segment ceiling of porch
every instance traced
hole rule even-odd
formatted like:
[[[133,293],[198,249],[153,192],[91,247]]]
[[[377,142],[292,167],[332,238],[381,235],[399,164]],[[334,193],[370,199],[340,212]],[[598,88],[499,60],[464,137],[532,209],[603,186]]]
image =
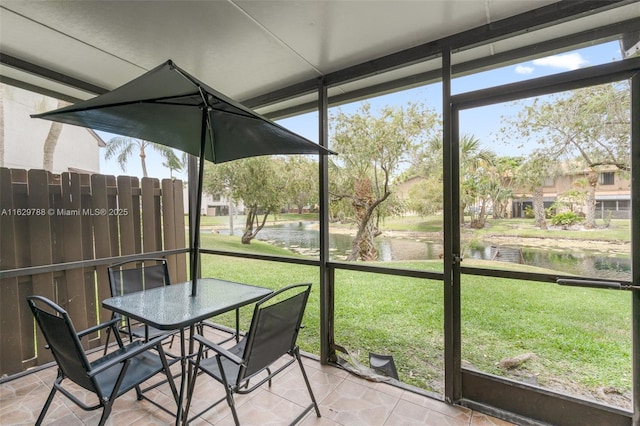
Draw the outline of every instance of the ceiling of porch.
[[[118,86],[169,59],[223,93],[269,116],[279,117],[314,108],[318,78],[324,78],[329,88],[329,102],[336,103],[424,83],[439,78],[440,59],[438,52],[443,46],[452,48],[454,72],[462,73],[512,62],[517,58],[544,56],[591,42],[595,37],[613,39],[637,25],[640,18],[640,3],[636,1],[603,1],[557,2],[552,0],[346,1],[223,0],[215,1],[22,1],[3,0],[0,6],[0,81],[71,100],[87,99]]]

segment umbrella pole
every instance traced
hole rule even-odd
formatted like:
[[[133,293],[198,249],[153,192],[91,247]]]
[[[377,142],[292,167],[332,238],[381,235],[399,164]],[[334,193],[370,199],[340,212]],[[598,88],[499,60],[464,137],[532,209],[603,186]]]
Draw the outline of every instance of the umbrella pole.
[[[198,180],[196,187],[196,208],[192,247],[193,254],[191,267],[192,287],[192,296],[197,295],[197,281],[199,268],[200,252],[200,230],[201,216],[202,194],[205,154],[206,135],[206,131],[208,116],[208,108],[203,107],[203,112],[201,134],[201,143],[199,159]]]

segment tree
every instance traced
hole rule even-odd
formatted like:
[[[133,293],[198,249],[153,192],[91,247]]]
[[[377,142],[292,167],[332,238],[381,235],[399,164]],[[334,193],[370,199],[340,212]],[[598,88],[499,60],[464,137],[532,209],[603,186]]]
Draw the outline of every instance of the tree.
[[[164,145],[146,141],[140,139],[122,136],[118,136],[108,140],[105,155],[105,159],[110,159],[115,156],[123,172],[126,172],[126,165],[129,158],[136,151],[138,152],[140,159],[143,173],[143,177],[148,177],[146,165],[146,149],[150,147],[161,154],[167,160],[166,164],[171,170],[175,169],[176,165],[181,164],[180,160],[172,149]]]
[[[493,211],[493,219],[502,219],[508,217],[507,207],[509,202],[513,197],[513,188],[515,181],[516,170],[523,161],[522,157],[496,157],[492,167],[489,169],[489,180],[487,188],[487,193],[491,200]]]
[[[485,195],[484,190],[479,184],[481,179],[485,179],[486,170],[492,166],[496,155],[490,150],[482,147],[479,139],[471,135],[463,135],[460,142],[460,223],[465,224],[464,213],[468,205],[474,203],[478,197]],[[443,143],[441,136],[428,141],[417,153],[417,166],[414,165],[415,170],[429,182],[440,182],[440,192],[442,192],[442,177]],[[433,180],[434,170],[438,180]]]
[[[555,168],[556,162],[550,162],[546,156],[535,150],[520,166],[516,172],[516,184],[525,191],[531,192],[533,201],[533,206],[535,221],[535,225],[542,229],[547,230],[547,225],[544,207],[543,192],[543,187],[546,180],[554,177],[557,173]]]
[[[539,154],[551,162],[563,161],[568,163],[580,160],[579,166],[586,174],[588,184],[585,228],[595,228],[595,192],[600,171],[612,166],[623,172],[628,172],[630,168],[630,98],[629,83],[625,82],[588,87],[557,95],[545,100],[537,98],[520,112],[515,120],[508,120],[505,132],[511,135],[515,132],[522,137],[524,142],[537,142]]]
[[[472,135],[463,135],[460,141],[460,223],[465,224],[464,213],[467,206],[474,204],[479,198],[481,201],[481,208],[478,217],[474,218],[477,221],[475,227],[484,227],[487,192],[487,171],[494,165],[495,155],[491,150],[482,147],[480,140]]]
[[[170,178],[174,179],[173,178],[173,171],[180,172],[186,168],[188,160],[188,154],[183,151],[179,158],[172,149],[171,152],[174,155],[168,154],[170,155],[161,154],[165,157],[165,161],[161,164],[166,167],[170,170]]]
[[[265,224],[269,214],[278,212],[285,202],[282,196],[285,190],[284,163],[282,158],[262,156],[263,157],[253,157],[221,164],[205,163],[204,189],[208,194],[222,194],[244,202],[246,218],[245,225],[241,240],[243,244],[249,244],[258,234]]]
[[[304,156],[293,155],[285,158],[285,179],[286,177],[285,191],[287,202],[295,206],[301,215],[305,206],[312,206],[318,203],[318,163]]]
[[[44,143],[43,154],[43,169],[51,172],[53,169],[53,158],[56,147],[62,130],[63,124],[58,122],[52,121],[46,138]],[[61,108],[68,105],[65,101],[58,100],[57,104],[57,108]]]
[[[423,216],[430,215],[443,210],[443,172],[442,168],[443,160],[443,145],[441,137],[435,137],[428,140],[413,153],[412,164],[402,175],[411,178],[418,177],[424,179],[412,187],[409,191],[409,197],[408,208],[413,211]]]
[[[352,251],[346,260],[377,260],[377,253],[373,240],[380,233],[372,219],[382,217],[377,215],[379,207],[392,195],[391,181],[402,161],[406,160],[408,155],[420,142],[424,142],[437,123],[437,116],[435,112],[425,109],[422,105],[410,104],[406,107],[385,107],[375,116],[368,103],[363,103],[355,114],[348,115],[339,110],[332,118],[332,147],[341,154],[332,161],[334,166],[330,184],[331,201],[340,203],[343,213],[347,207],[357,226],[357,232],[352,244]]]
[[[426,216],[434,214],[443,210],[443,187],[442,176],[433,173],[416,184],[409,189],[408,209],[422,216]]]

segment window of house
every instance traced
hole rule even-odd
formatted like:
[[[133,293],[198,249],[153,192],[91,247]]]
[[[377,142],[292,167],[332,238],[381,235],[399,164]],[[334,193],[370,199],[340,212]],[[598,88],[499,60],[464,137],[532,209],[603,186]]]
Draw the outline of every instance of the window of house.
[[[604,172],[599,174],[599,184],[602,185],[613,185],[614,183],[614,172]]]

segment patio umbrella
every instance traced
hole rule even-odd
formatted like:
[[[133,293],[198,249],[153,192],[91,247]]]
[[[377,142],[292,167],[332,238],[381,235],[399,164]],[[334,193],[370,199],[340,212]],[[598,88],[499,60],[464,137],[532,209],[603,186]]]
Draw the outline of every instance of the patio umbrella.
[[[331,151],[263,117],[205,84],[168,60],[164,63],[118,88],[89,100],[48,112],[31,116],[137,138],[158,143],[184,151],[199,158],[199,166],[195,223],[191,244],[192,256],[191,271],[193,296],[197,290],[196,281],[200,244],[199,236],[202,180],[205,160],[220,163],[247,157],[277,154],[334,154]]]

